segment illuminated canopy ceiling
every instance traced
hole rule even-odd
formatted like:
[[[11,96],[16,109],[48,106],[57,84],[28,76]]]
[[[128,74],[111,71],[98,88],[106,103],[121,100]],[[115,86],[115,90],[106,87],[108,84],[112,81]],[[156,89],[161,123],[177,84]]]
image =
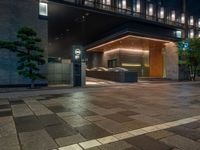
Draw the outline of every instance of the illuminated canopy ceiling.
[[[151,38],[140,37],[140,36],[127,35],[127,36],[122,37],[115,40],[110,41],[100,45],[94,47],[87,50],[89,52],[104,52],[115,49],[121,49],[119,48],[126,49],[132,49],[149,50],[151,48],[159,47],[163,47],[165,43],[169,43],[171,41],[157,39]]]

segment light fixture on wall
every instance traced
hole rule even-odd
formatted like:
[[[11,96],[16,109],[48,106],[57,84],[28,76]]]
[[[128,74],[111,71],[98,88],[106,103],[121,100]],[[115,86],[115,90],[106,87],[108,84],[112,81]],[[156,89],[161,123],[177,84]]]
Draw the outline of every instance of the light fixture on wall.
[[[48,3],[45,1],[40,1],[39,4],[39,15],[42,16],[43,16],[47,17],[48,15]]]

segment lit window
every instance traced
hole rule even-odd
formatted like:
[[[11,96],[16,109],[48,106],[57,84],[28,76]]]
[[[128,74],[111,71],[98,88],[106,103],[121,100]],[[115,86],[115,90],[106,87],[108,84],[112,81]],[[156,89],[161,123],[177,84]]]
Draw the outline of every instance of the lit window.
[[[185,14],[183,12],[181,15],[181,23],[184,24],[185,22]]]
[[[194,17],[192,16],[190,16],[189,25],[193,26],[194,24]]]
[[[126,0],[122,0],[122,9],[126,9],[127,8],[126,4],[127,6]]]
[[[171,13],[171,20],[174,21],[176,20],[176,15],[174,9]]]
[[[198,26],[200,29],[200,19],[198,19]]]
[[[141,11],[141,7],[140,0],[137,0],[136,5],[136,12],[140,13],[139,12]]]
[[[189,36],[190,38],[194,38],[194,29],[190,29],[189,32]]]
[[[107,5],[111,5],[111,0],[103,0],[103,4]]]
[[[165,14],[164,13],[164,7],[161,7],[160,10],[160,18],[163,19]]]
[[[39,15],[44,16],[48,16],[48,4],[44,2],[40,2],[39,5]]]
[[[153,4],[149,4],[149,16],[153,16]]]
[[[180,31],[176,31],[175,33],[177,38],[182,38],[182,32]]]

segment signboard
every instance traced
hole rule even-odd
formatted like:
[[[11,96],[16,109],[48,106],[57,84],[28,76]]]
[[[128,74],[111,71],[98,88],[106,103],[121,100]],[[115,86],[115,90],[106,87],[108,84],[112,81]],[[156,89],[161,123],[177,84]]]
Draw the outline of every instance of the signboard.
[[[72,54],[73,70],[73,83],[74,87],[79,86],[83,86],[85,83],[85,68],[83,67],[84,65],[84,60],[83,62],[84,58],[83,60],[84,56],[83,47],[81,46],[73,46],[72,49]]]

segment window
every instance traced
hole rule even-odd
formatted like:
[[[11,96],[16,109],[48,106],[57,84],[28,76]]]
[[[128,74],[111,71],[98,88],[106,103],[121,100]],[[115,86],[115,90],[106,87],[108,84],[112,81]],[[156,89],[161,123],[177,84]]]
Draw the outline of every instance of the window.
[[[113,60],[108,60],[108,68],[113,68],[117,67],[117,59],[111,59]]]
[[[40,2],[39,5],[39,15],[44,16],[48,16],[48,4],[44,2]]]

